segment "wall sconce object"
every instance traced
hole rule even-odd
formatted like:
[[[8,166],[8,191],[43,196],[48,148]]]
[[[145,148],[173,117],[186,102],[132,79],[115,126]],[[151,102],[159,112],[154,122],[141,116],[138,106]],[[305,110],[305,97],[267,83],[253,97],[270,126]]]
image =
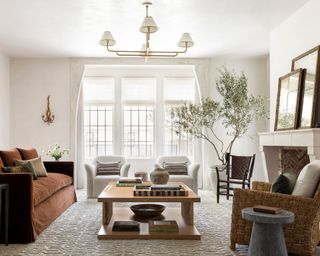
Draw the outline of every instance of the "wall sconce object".
[[[53,123],[55,117],[53,113],[51,112],[50,105],[50,95],[48,95],[47,98],[47,108],[45,113],[43,114],[42,115],[42,120],[49,125],[52,123]]]

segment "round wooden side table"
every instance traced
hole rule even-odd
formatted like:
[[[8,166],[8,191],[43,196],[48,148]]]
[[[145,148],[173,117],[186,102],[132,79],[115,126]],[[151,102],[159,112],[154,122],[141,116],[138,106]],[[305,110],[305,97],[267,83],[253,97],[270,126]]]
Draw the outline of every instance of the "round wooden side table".
[[[287,250],[282,227],[282,224],[290,223],[294,221],[294,213],[284,210],[280,213],[276,214],[271,214],[252,211],[254,210],[251,207],[242,209],[242,217],[247,220],[253,221],[253,225],[249,247],[248,256],[255,256],[257,255],[262,256],[287,256]]]

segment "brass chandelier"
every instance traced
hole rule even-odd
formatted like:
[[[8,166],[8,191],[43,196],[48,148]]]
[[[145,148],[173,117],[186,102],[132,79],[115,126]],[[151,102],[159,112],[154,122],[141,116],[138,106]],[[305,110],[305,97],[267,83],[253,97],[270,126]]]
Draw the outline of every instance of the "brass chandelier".
[[[186,52],[188,48],[189,48],[195,45],[189,33],[183,33],[178,43],[179,47],[183,48],[182,50],[174,51],[155,51],[151,50],[150,45],[150,34],[157,32],[158,28],[152,16],[149,16],[149,6],[152,5],[151,0],[147,1],[143,1],[143,5],[145,5],[146,11],[146,15],[140,28],[140,32],[144,33],[146,37],[146,41],[143,45],[141,50],[120,50],[110,49],[110,47],[115,45],[116,43],[110,31],[105,31],[102,36],[100,41],[100,45],[105,46],[109,52],[113,52],[120,56],[138,56],[147,58],[150,57],[175,57],[182,53]]]

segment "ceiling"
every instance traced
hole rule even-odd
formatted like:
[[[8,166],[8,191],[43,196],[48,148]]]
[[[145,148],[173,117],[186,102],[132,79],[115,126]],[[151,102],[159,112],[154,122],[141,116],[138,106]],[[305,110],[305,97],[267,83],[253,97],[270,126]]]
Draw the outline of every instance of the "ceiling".
[[[97,57],[114,56],[98,44],[101,35],[104,30],[110,30],[117,41],[116,48],[128,50],[139,50],[144,40],[144,34],[140,33],[139,29],[144,16],[144,8],[141,4],[143,0],[0,0],[0,47],[2,51],[10,56],[21,57]],[[183,32],[190,32],[196,44],[184,57],[242,56],[256,56],[268,54],[269,44],[269,32],[309,0],[153,0],[153,4],[150,9],[150,13],[154,18],[160,30],[151,36],[151,49],[156,50],[173,50],[177,48],[177,42]]]

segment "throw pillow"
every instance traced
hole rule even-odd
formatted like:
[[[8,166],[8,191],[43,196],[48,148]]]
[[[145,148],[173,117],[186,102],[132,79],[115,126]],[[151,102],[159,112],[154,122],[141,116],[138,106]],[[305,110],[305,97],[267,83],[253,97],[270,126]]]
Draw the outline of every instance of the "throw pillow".
[[[41,159],[41,156],[38,157],[33,159],[27,160],[15,160],[15,164],[18,165],[24,164],[30,162],[35,172],[37,177],[47,177],[48,175],[44,165]]]
[[[4,165],[1,158],[0,159],[0,172],[2,172],[2,167],[3,169]]]
[[[291,171],[287,171],[287,172],[280,174],[272,186],[272,192],[274,192],[286,194],[291,194],[294,188],[297,178],[297,177],[295,173]]]
[[[27,172],[32,174],[34,180],[38,179],[37,178],[36,174],[31,163],[25,163],[18,166],[8,167],[3,167],[3,171],[7,173],[22,173]]]
[[[11,148],[13,149],[5,150],[1,150],[0,152],[0,156],[2,160],[4,166],[14,166],[14,160],[16,159],[20,160],[22,159],[20,154],[18,150],[15,148]]]
[[[320,178],[320,160],[315,160],[305,166],[301,171],[299,175],[293,191],[292,195],[308,197],[314,197],[314,195],[319,184]]]
[[[27,160],[34,159],[38,157],[38,154],[35,148],[31,148],[27,149],[17,148],[20,153],[21,156],[23,160]]]
[[[188,162],[163,162],[163,168],[171,175],[187,175],[188,173],[188,168],[187,170],[188,164]]]
[[[97,173],[97,175],[120,175],[120,167],[121,169],[120,163],[122,162],[106,162],[96,161]]]

